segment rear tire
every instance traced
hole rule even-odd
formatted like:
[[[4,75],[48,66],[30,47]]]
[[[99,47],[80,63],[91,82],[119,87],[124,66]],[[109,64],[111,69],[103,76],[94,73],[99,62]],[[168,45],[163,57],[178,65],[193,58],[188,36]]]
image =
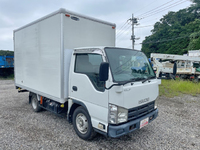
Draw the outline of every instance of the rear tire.
[[[35,112],[39,112],[43,109],[39,106],[39,102],[36,95],[34,93],[31,97],[31,103],[32,107]]]
[[[79,107],[74,111],[73,116],[73,126],[76,133],[79,137],[85,140],[89,140],[93,139],[96,134],[96,133],[93,128],[92,126],[90,117],[86,110],[81,106]]]
[[[198,76],[195,76],[195,78],[193,80],[194,83],[198,83],[199,81],[199,80]]]

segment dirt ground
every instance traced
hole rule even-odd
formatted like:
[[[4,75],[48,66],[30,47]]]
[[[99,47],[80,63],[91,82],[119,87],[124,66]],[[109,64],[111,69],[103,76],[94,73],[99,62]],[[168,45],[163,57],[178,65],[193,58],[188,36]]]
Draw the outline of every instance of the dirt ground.
[[[158,97],[158,103],[159,117],[147,126],[139,130],[116,139],[106,137],[98,134],[92,141],[84,141],[78,137],[73,129],[73,126],[67,122],[66,118],[60,117],[47,111],[43,111],[39,113],[34,113],[31,106],[28,102],[28,93],[18,93],[14,86],[14,80],[0,80],[0,150],[18,149],[23,150],[47,150],[54,149],[52,150],[77,149],[124,149],[145,150],[150,149],[154,150],[156,149],[160,150],[164,149],[168,150],[171,149],[200,150],[200,96],[195,97],[188,95],[184,95],[180,97],[169,98],[163,97]]]

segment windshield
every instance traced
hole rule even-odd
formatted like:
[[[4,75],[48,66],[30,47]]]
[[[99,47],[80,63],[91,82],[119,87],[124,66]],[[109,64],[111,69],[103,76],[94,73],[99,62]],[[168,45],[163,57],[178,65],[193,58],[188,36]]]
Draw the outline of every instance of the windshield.
[[[145,54],[140,51],[133,50],[129,49],[111,48],[105,48],[105,49],[110,66],[114,82],[124,82],[132,80],[133,81],[138,81],[143,80],[149,78],[155,78],[155,74]]]

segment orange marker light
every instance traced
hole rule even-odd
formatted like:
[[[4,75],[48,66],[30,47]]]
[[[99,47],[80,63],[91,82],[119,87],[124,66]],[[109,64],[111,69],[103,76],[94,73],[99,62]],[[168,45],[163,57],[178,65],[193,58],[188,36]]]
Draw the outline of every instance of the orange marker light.
[[[43,102],[43,98],[44,97],[40,96],[40,103],[42,106]]]
[[[66,17],[70,17],[70,15],[69,14],[65,14]]]
[[[112,28],[113,29],[115,29],[114,25]]]

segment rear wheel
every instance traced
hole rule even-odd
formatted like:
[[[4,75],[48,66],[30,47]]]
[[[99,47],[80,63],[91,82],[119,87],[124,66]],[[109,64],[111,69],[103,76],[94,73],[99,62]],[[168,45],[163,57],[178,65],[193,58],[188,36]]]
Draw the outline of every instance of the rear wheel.
[[[34,111],[37,112],[41,111],[43,109],[39,106],[39,102],[36,95],[35,94],[31,96],[31,104]]]
[[[195,76],[195,78],[193,80],[194,83],[198,83],[199,81],[199,80],[198,76]]]
[[[81,106],[79,107],[74,111],[73,118],[73,126],[75,131],[79,137],[85,140],[89,140],[93,138],[96,134],[94,130],[93,129],[91,122],[90,117],[86,110]]]

